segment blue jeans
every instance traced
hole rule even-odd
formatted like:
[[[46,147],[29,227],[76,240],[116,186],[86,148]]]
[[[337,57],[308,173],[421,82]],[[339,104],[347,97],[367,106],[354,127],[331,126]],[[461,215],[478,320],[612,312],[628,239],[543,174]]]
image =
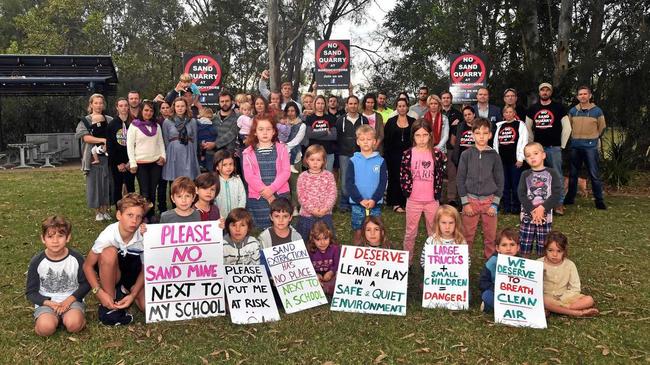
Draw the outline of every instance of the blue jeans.
[[[327,154],[326,169],[331,172],[333,172],[334,164],[335,154],[331,153],[333,154]]]
[[[339,202],[339,209],[344,210],[350,210],[349,196],[347,190],[346,185],[346,181],[347,171],[349,163],[351,156],[339,155],[339,174],[340,178],[341,194]]]
[[[518,195],[518,188],[520,179],[522,172],[522,168],[517,168],[515,164],[503,164],[504,178],[504,188],[502,202],[503,209],[507,212],[520,212],[521,207]]]
[[[484,304],[484,312],[487,313],[492,313],[494,310],[494,291],[489,289],[487,290],[486,290],[481,294],[481,298]]]
[[[554,146],[550,147],[544,147],[544,151],[546,154],[545,165],[552,168],[556,170],[560,176],[563,177],[562,162],[562,148],[559,146]],[[560,198],[558,205],[562,205],[564,201],[565,194],[564,193],[564,183],[562,178],[562,187]]]
[[[571,164],[570,168],[569,185],[566,200],[572,203],[574,202],[577,191],[578,175],[583,163],[586,165],[590,178],[594,197],[597,202],[603,202],[603,184],[600,177],[599,166],[599,154],[597,145],[598,139],[593,140],[572,140],[571,145],[570,160]]]

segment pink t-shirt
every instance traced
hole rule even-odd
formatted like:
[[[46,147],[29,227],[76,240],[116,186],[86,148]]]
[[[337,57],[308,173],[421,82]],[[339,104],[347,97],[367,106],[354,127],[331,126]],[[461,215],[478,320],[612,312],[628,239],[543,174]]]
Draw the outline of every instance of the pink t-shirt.
[[[434,195],[434,160],[430,151],[419,151],[413,147],[412,151],[411,168],[413,182],[412,191],[409,199],[420,202],[429,202],[435,200]]]
[[[373,113],[369,115],[368,115],[364,113],[363,116],[365,116],[368,120],[371,127],[375,128],[376,124],[376,115],[377,114]]]

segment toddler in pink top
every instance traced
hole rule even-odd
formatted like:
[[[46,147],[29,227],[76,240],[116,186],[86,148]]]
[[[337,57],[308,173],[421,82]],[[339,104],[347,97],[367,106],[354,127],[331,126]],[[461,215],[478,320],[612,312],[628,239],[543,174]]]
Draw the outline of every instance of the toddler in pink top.
[[[332,210],[337,197],[337,190],[335,178],[331,172],[325,169],[326,159],[327,154],[323,146],[316,144],[308,147],[303,160],[308,169],[300,174],[297,181],[297,190],[298,200],[300,204],[300,215],[297,227],[298,232],[302,235],[304,241],[308,243],[310,230],[314,224],[319,221],[323,221],[329,228],[334,233],[334,227],[332,217]]]

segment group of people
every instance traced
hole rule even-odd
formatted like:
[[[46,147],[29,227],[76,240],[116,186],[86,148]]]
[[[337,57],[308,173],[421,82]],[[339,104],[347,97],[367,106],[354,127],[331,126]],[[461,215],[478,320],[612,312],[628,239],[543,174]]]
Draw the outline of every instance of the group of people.
[[[182,75],[176,88],[163,97],[141,101],[136,91],[116,101],[116,118],[105,115],[103,96],[96,94],[90,97],[87,116],[77,125],[77,134],[82,140],[82,167],[87,175],[87,202],[98,220],[112,219],[109,206],[115,203],[117,221],[102,231],[86,259],[64,246],[70,240],[70,225],[62,217],[50,217],[43,222],[42,238],[47,250],[31,260],[27,296],[36,306],[36,332],[45,336],[53,332],[60,319],[71,332],[82,326],[83,315],[65,317],[73,309],[83,312],[82,297],[92,289],[100,303],[99,318],[104,324],[129,323],[133,320],[126,310],[135,301],[140,308],[144,307],[141,222],[166,223],[218,220],[224,231],[224,264],[245,265],[264,263],[262,248],[302,239],[306,242],[314,267],[326,294],[333,294],[340,250],[332,217],[338,197],[338,211],[350,214],[353,244],[382,248],[404,248],[412,261],[420,218],[424,214],[428,238],[425,244],[469,244],[471,249],[478,224],[482,223],[485,263],[480,285],[484,311],[492,310],[496,253],[529,257],[533,250],[552,269],[544,270],[549,311],[572,315],[596,315],[593,298],[581,295],[576,267],[566,258],[566,236],[552,230],[553,213],[563,214],[564,205],[574,203],[578,173],[582,163],[587,162],[597,208],[605,209],[598,171],[598,140],[606,124],[601,109],[590,103],[591,91],[587,86],[578,88],[578,104],[567,113],[561,104],[551,100],[552,86],[546,82],[539,86],[540,101],[525,111],[517,103],[516,90],[505,90],[503,109],[488,103],[488,89],[479,89],[476,105],[463,107],[462,113],[453,108],[451,92],[431,96],[426,86],[418,89],[418,103],[410,106],[406,93],[397,98],[394,111],[387,107],[386,93],[347,97],[344,110],[338,109],[338,97],[304,94],[300,103],[291,99],[292,84],[284,83],[280,92],[268,91],[265,71],[260,81],[260,95],[256,97],[221,92],[218,112],[202,106],[189,76]],[[405,215],[406,229],[401,247],[389,243],[381,216],[383,204]],[[565,198],[560,153],[572,139],[570,188]],[[42,277],[56,266],[73,283],[58,291]],[[519,214],[519,229],[507,228],[497,236],[497,212]],[[122,195],[123,187],[133,193],[135,175],[141,192]],[[166,210],[168,185],[173,206]],[[447,204],[441,204],[445,177]],[[253,228],[263,230],[257,239],[252,234]],[[293,214],[299,215],[294,229],[291,225]],[[333,173],[337,165],[339,184]],[[156,197],[160,216],[155,215]]]

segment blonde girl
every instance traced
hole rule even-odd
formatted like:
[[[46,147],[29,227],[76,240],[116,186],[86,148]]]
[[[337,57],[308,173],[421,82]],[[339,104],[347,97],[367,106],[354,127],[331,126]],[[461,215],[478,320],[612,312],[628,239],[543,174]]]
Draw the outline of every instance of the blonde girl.
[[[424,245],[452,245],[467,244],[463,234],[460,213],[452,206],[444,204],[440,206],[435,214],[434,223],[434,231],[432,235],[428,237]],[[425,257],[425,250],[423,246],[422,253],[420,259],[421,266],[424,267]]]

